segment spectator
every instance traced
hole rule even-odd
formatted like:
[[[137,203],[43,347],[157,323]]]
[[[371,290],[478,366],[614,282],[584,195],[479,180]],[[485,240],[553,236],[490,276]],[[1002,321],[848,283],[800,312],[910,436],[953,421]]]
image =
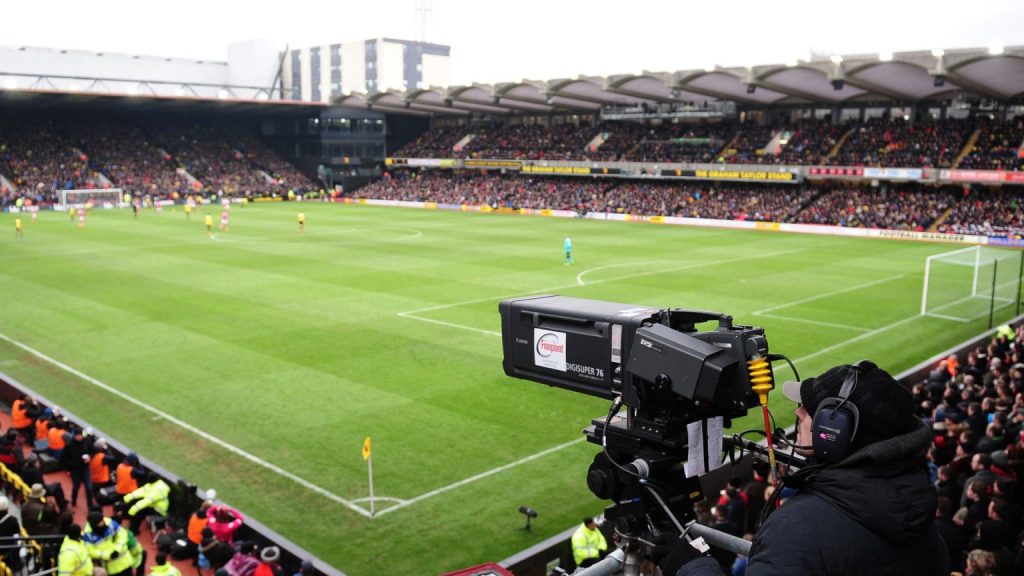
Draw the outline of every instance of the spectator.
[[[586,517],[573,534],[571,540],[574,560],[577,567],[585,568],[594,564],[607,554],[607,544],[604,536],[598,528],[597,522],[591,517]]]
[[[244,521],[244,515],[237,510],[222,504],[215,504],[210,507],[206,513],[208,525],[219,541],[231,544],[235,533],[240,528]]]
[[[39,535],[43,536],[57,534],[56,523],[60,513],[55,505],[47,498],[46,490],[42,484],[32,484],[28,498],[21,508],[22,524],[28,535]]]
[[[284,572],[278,562],[280,555],[280,550],[275,546],[269,546],[260,551],[260,563],[254,571],[254,576],[284,576]]]
[[[229,576],[253,576],[256,569],[260,562],[257,556],[258,547],[255,543],[249,542],[243,542],[239,544],[238,549],[224,568]]]

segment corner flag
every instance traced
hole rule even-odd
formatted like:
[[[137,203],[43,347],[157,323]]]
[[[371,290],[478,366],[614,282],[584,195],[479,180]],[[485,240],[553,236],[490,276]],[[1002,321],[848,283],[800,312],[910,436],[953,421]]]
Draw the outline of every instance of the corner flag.
[[[371,437],[366,437],[363,444],[362,453],[364,460],[368,460],[371,455]]]

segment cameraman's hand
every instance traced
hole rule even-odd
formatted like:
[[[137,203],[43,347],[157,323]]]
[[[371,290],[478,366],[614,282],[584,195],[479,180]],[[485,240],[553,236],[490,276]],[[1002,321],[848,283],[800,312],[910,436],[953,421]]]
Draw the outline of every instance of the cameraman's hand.
[[[673,546],[659,563],[661,570],[663,576],[675,576],[681,567],[689,562],[702,556],[700,552],[683,539],[677,539],[677,543]]]

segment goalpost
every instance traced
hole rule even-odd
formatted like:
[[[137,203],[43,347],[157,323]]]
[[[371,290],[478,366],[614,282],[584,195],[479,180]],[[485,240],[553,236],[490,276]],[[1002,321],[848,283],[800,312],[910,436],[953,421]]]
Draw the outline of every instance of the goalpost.
[[[73,206],[77,208],[87,205],[89,202],[93,207],[106,208],[116,208],[126,206],[123,200],[124,193],[123,189],[117,188],[107,188],[105,189],[97,189],[63,190],[59,191],[59,199],[61,207],[65,209]]]
[[[973,321],[1012,305],[1018,302],[1024,253],[976,246],[930,256],[926,260],[924,282],[921,305],[921,314],[934,317],[963,322]]]

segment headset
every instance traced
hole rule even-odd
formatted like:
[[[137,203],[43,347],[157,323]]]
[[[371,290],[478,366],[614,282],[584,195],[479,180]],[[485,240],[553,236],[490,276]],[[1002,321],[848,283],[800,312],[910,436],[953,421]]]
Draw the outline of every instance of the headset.
[[[857,385],[860,373],[877,366],[869,361],[861,361],[854,365],[849,366],[838,396],[825,399],[820,403],[814,414],[811,427],[812,443],[815,457],[826,463],[838,463],[849,455],[851,446],[856,436],[860,417],[858,407],[849,400]]]

